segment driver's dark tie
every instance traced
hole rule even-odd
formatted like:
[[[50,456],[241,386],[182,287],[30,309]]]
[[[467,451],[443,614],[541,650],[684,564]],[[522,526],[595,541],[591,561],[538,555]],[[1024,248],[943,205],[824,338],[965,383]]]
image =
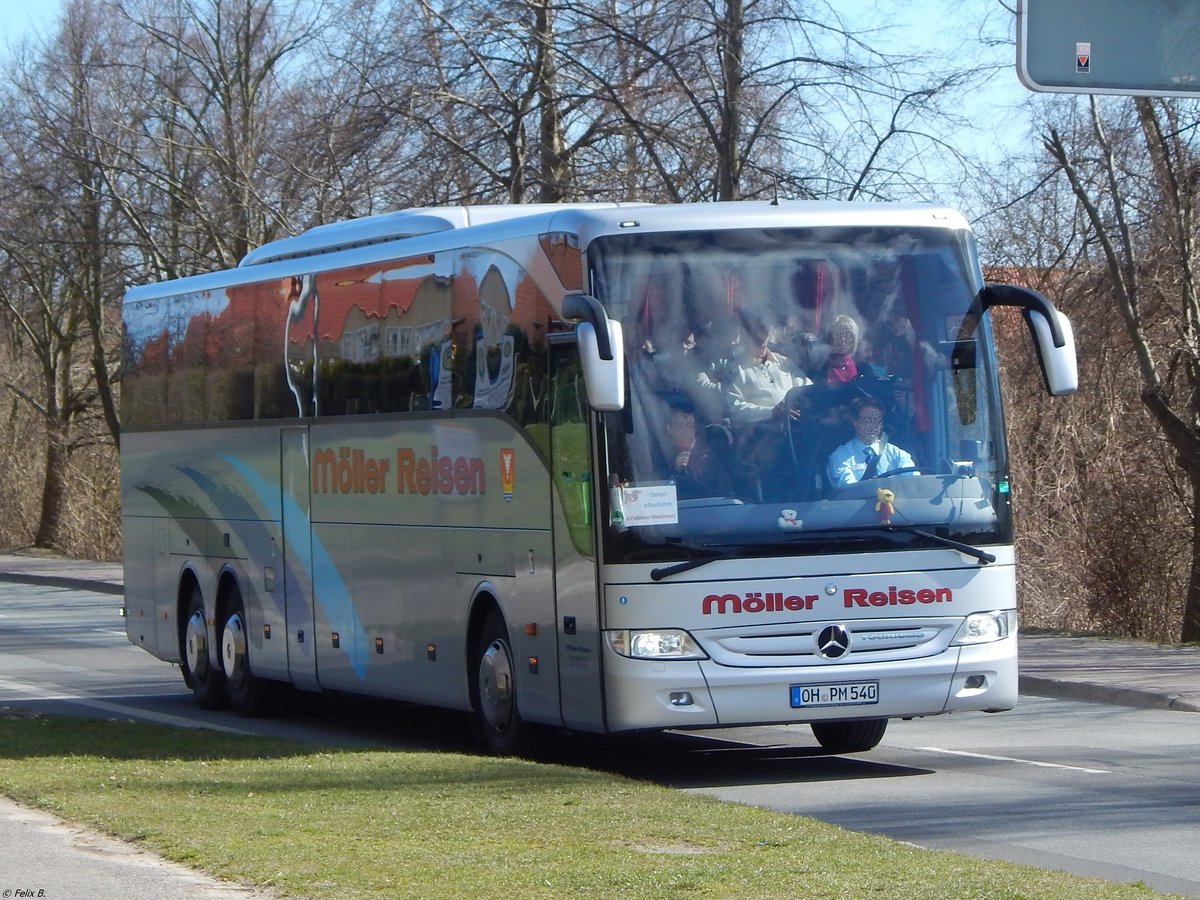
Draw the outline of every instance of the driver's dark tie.
[[[866,467],[863,476],[864,480],[876,477],[878,471],[879,455],[877,451],[868,446],[864,450],[864,456],[866,460]]]

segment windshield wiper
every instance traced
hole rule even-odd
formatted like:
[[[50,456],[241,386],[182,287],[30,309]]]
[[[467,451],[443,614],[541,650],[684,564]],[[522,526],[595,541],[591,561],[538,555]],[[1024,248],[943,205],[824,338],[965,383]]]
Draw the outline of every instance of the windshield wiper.
[[[802,538],[826,538],[835,533],[842,535],[882,530],[887,533],[905,533],[924,538],[941,545],[958,551],[977,560],[982,564],[990,564],[996,561],[995,555],[966,543],[909,525],[897,525],[896,524],[848,528],[822,529],[817,531],[796,533],[789,539]],[[657,581],[722,560],[738,558],[742,555],[741,551],[737,550],[702,558],[695,558],[652,569],[650,575],[652,580]]]
[[[736,552],[731,552],[708,557],[691,559],[669,565],[659,567],[651,570],[650,575],[652,580],[657,581],[687,571],[701,567],[716,561],[737,558],[742,554]]]
[[[977,560],[982,564],[990,564],[996,561],[995,555],[966,543],[909,525],[898,525],[883,526],[888,532],[902,531],[922,537],[956,550]]]
[[[882,531],[891,534],[903,532],[924,538],[939,544],[956,550],[977,560],[982,564],[989,564],[995,562],[996,558],[993,554],[968,544],[910,525],[899,525],[891,524],[837,528],[818,529],[811,531],[797,532],[793,535],[789,536],[789,540],[802,540],[827,539],[832,535],[842,536]]]

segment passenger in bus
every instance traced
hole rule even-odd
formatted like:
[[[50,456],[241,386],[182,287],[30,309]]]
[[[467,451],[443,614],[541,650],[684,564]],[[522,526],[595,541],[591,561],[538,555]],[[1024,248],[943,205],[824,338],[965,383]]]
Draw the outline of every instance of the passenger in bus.
[[[860,337],[860,327],[855,319],[847,315],[840,315],[835,318],[830,330],[830,353],[825,365],[825,382],[830,383],[844,383],[853,380],[859,373],[855,355],[858,349]]]
[[[699,347],[698,328],[687,322],[677,325],[675,333],[667,348],[656,353],[656,365],[663,374],[663,383],[672,392],[688,396],[693,402],[697,401],[702,386],[699,380],[703,367]]]
[[[834,384],[850,382],[859,375],[859,365],[856,356],[860,340],[860,326],[854,318],[848,315],[838,315],[830,326],[827,344],[822,348],[825,352],[819,355],[816,361],[817,367],[813,374],[814,382]]]
[[[827,475],[832,486],[844,486],[902,470],[904,475],[916,475],[915,463],[911,455],[903,449],[889,442],[883,429],[884,417],[882,408],[874,401],[866,401],[858,410],[855,421],[855,437],[837,448],[830,454],[827,466]]]
[[[685,323],[678,323],[674,327],[660,328],[658,334],[644,334],[638,339],[636,335],[628,357],[631,370],[645,389],[661,394],[686,392],[692,390],[699,364],[696,352],[697,342],[694,328]]]
[[[741,352],[724,388],[725,398],[731,421],[735,425],[757,424],[777,419],[796,418],[800,413],[786,408],[785,398],[792,388],[812,384],[812,380],[797,369],[788,358],[772,350],[770,346],[773,334],[772,327],[760,320],[752,320],[746,324]]]
[[[695,413],[685,402],[671,406],[666,425],[668,453],[672,455],[670,477],[676,484],[679,500],[728,495],[731,491],[732,483],[728,466],[728,433],[719,426],[699,427]]]
[[[729,417],[723,389],[730,382],[739,346],[740,332],[723,321],[715,320],[698,325],[694,330],[696,346],[689,359],[690,364],[682,376],[689,382],[689,392],[695,403],[698,417],[705,423],[728,424]]]

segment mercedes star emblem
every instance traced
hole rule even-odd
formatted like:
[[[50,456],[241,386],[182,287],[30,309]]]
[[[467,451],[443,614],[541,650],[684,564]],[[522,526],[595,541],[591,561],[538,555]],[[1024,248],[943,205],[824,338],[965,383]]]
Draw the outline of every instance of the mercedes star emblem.
[[[850,632],[842,625],[835,624],[826,626],[819,632],[816,643],[818,654],[827,659],[837,659],[847,654],[850,646]]]

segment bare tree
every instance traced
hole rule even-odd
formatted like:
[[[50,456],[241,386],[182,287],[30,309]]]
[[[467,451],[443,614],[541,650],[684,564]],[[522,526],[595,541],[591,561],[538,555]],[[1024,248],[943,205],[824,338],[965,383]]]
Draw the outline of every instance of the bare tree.
[[[390,104],[403,119],[428,137],[427,149],[444,162],[445,179],[456,181],[459,199],[516,202],[556,202],[580,195],[579,164],[580,152],[595,140],[600,108],[573,90],[573,84],[561,61],[568,45],[562,35],[564,10],[548,0],[506,0],[493,4],[420,0],[420,15],[410,33],[398,36],[394,70],[385,74],[394,97]]]
[[[64,511],[68,502],[67,471],[71,456],[79,447],[99,441],[116,444],[119,434],[113,383],[117,362],[119,326],[114,301],[121,287],[114,228],[119,216],[104,192],[93,129],[92,76],[105,65],[104,25],[86,3],[68,6],[59,35],[42,56],[24,55],[9,68],[12,90],[0,113],[5,119],[1,146],[5,157],[4,206],[0,221],[0,262],[7,276],[0,288],[0,303],[18,346],[38,361],[33,378],[9,377],[4,384],[44,423],[45,449],[39,522],[34,539],[38,546],[62,548]]]
[[[944,149],[937,134],[938,103],[966,82],[966,73],[920,74],[911,60],[881,54],[850,29],[825,0],[584,0],[508,0],[487,4],[474,0],[420,0],[420,16],[405,16],[398,4],[393,20],[411,24],[384,37],[396,49],[378,72],[379,98],[441,152],[446,180],[456,180],[458,199],[555,200],[608,196],[679,201],[778,195],[844,197],[920,194],[911,164],[925,151]],[[376,54],[363,40],[363,56]]]
[[[138,0],[120,5],[127,22],[141,33],[126,61],[127,79],[147,105],[130,123],[139,130],[136,156],[127,160],[127,181],[116,190],[145,190],[137,183],[148,182],[160,200],[154,204],[126,202],[125,209],[165,275],[175,275],[178,261],[223,266],[235,265],[250,249],[281,234],[296,217],[292,207],[297,195],[292,157],[279,122],[280,111],[288,108],[281,85],[281,71],[288,66],[302,67],[301,53],[320,31],[317,18],[303,19],[295,7],[283,11],[275,0]]]
[[[616,70],[592,67],[593,92],[617,110],[628,134],[636,137],[638,165],[659,175],[659,193],[673,200],[736,199],[756,196],[847,197],[918,193],[911,164],[923,150],[940,149],[938,101],[966,82],[967,73],[932,75],[903,58],[886,56],[870,46],[874,34],[853,32],[830,3],[808,0],[697,0],[663,5],[650,0],[630,5],[569,4],[566,8],[576,20],[593,22],[603,44],[617,48],[616,58],[627,61]],[[592,61],[572,51],[565,57]]]
[[[1185,641],[1200,640],[1200,297],[1196,281],[1197,204],[1200,199],[1200,158],[1193,143],[1198,123],[1195,108],[1175,101],[1143,98],[1106,105],[1092,97],[1084,120],[1048,127],[1044,146],[1071,188],[1086,222],[1088,251],[1102,269],[1113,306],[1125,328],[1140,383],[1140,398],[1165,444],[1170,447],[1188,490],[1181,498],[1191,523],[1191,565],[1184,605],[1180,638]]]

